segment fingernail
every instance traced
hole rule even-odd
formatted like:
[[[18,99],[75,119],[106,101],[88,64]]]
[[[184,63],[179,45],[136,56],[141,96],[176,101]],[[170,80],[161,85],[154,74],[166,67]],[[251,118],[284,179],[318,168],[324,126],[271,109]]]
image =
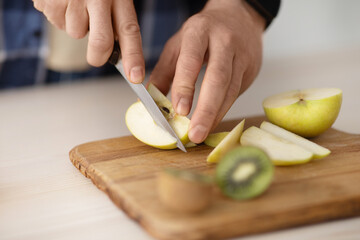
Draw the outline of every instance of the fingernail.
[[[178,103],[176,110],[177,114],[185,116],[186,115],[189,113],[190,102],[189,100],[185,98],[181,98]]]
[[[134,83],[141,83],[143,80],[144,76],[144,72],[142,67],[138,66],[131,68],[130,76],[130,80]]]
[[[207,129],[202,125],[197,125],[189,130],[188,136],[191,141],[195,143],[199,143],[203,142],[205,138],[207,133]]]

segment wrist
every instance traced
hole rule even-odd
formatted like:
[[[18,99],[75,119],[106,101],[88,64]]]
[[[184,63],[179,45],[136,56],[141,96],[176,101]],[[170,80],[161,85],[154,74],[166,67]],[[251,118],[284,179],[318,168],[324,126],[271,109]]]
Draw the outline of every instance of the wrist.
[[[257,11],[250,5],[249,5],[247,1],[243,0],[241,0],[242,3],[245,9],[253,20],[254,24],[260,28],[263,32],[266,29],[267,25],[266,19]]]
[[[256,10],[249,4],[244,0],[208,0],[208,1],[203,10],[220,9],[224,9],[225,11],[229,11],[233,13],[238,16],[244,16],[248,18],[254,25],[254,26],[262,32],[265,30],[266,26],[266,19]]]
[[[265,19],[265,29],[270,25],[273,20],[277,15],[279,11],[281,0],[243,0],[248,7],[253,9],[254,10],[261,16]]]

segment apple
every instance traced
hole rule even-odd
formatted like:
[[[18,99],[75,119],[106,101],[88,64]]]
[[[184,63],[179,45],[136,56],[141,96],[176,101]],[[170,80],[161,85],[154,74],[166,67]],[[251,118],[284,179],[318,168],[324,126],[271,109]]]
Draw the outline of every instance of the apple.
[[[217,163],[228,151],[237,146],[240,144],[240,137],[243,131],[245,120],[245,119],[232,129],[230,133],[228,133],[226,137],[216,146],[208,156],[207,158],[207,162],[212,163]]]
[[[230,133],[228,132],[219,132],[217,133],[213,133],[209,134],[207,138],[205,139],[204,143],[208,146],[216,148],[215,147]]]
[[[284,139],[278,137],[255,126],[252,126],[244,131],[240,139],[241,145],[246,146],[254,146],[260,148],[268,154],[274,165],[292,165],[305,163],[310,161],[313,157],[313,153],[299,146]]]
[[[154,121],[143,104],[139,101],[129,107],[125,115],[125,119],[127,127],[134,137],[146,144],[161,149],[174,149],[178,147],[176,145],[177,141],[173,136],[158,125]],[[153,85],[149,83],[148,91],[171,126],[183,144],[189,143],[188,132],[190,121],[187,117],[176,114],[170,101]]]
[[[263,107],[266,115],[269,121],[298,135],[305,137],[314,137],[322,133],[332,126],[336,119],[339,113],[342,101],[342,90],[337,88],[312,88],[310,89],[289,91],[267,97],[263,102]]]
[[[330,150],[319,145],[307,139],[295,134],[269,122],[265,121],[260,125],[261,129],[266,131],[276,136],[284,139],[300,146],[304,148],[313,153],[313,158],[315,159],[319,159],[325,157],[330,154]]]

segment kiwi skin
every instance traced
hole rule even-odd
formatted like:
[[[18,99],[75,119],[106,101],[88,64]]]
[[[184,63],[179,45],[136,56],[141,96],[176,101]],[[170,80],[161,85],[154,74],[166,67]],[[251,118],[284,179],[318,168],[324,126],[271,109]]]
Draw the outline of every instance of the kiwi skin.
[[[213,181],[211,177],[199,174],[188,170],[172,169],[166,169],[158,174],[157,183],[158,197],[162,204],[164,204],[167,208],[177,212],[190,213],[197,213],[203,211],[210,206],[212,201]]]
[[[216,167],[215,180],[224,195],[237,200],[241,200],[253,198],[263,193],[269,186],[273,178],[274,171],[272,162],[264,151],[256,147],[248,146],[241,146],[235,148],[226,154],[221,160]]]

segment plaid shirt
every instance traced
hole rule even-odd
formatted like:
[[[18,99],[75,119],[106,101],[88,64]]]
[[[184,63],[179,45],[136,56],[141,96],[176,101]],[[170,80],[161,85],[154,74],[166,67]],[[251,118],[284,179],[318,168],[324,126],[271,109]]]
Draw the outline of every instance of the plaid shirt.
[[[102,76],[115,73],[114,68],[107,64],[99,68],[92,68],[88,71],[84,72],[55,72],[47,69],[45,63],[49,51],[47,38],[46,19],[43,14],[34,9],[33,4],[31,0],[0,0],[0,88],[10,88],[38,84],[52,83],[67,80],[67,81],[76,79],[87,78],[94,76]],[[186,19],[200,10],[204,5],[207,0],[135,0],[134,3],[138,14],[139,22],[142,33],[143,49],[147,67],[152,68],[156,62],[166,41],[175,33]]]

